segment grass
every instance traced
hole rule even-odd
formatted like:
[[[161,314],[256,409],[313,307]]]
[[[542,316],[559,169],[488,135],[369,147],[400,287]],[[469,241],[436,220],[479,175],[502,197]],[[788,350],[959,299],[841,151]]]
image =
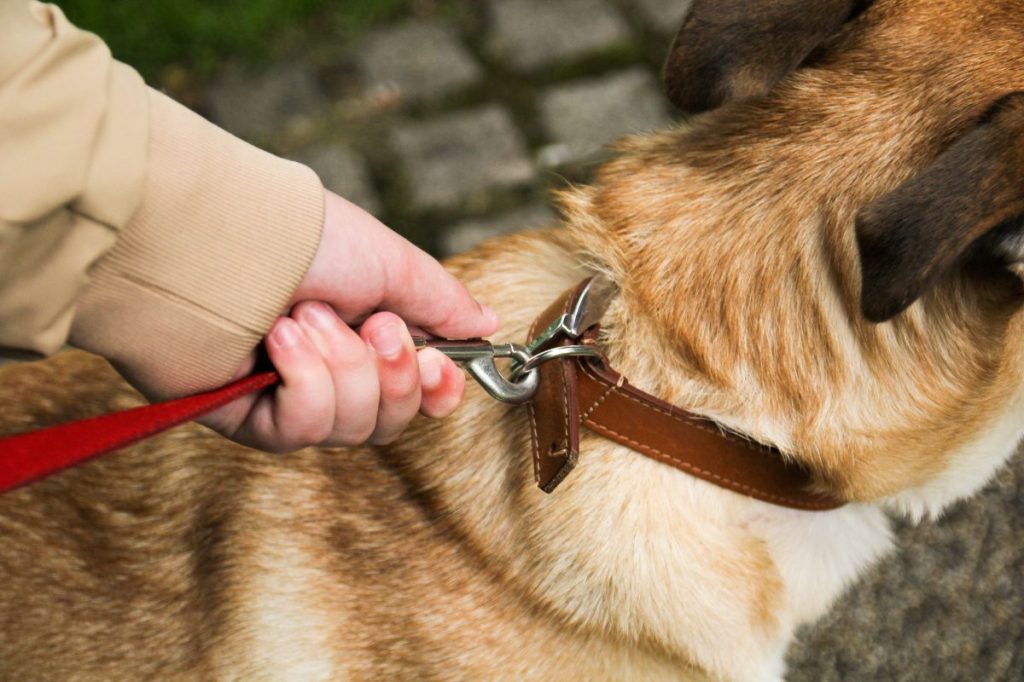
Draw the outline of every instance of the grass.
[[[117,58],[135,67],[151,82],[158,82],[169,68],[184,68],[202,77],[210,74],[220,62],[228,58],[256,61],[268,58],[278,37],[317,25],[322,31],[325,27],[337,40],[349,40],[360,34],[369,25],[395,16],[408,8],[412,0],[147,0],[56,0],[73,23],[101,35]]]

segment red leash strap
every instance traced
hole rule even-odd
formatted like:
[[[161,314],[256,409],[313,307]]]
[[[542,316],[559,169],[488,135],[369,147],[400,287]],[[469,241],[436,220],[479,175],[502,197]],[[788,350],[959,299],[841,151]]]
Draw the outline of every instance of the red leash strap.
[[[243,396],[278,383],[279,377],[276,372],[271,371],[252,375],[220,388],[192,396],[134,408],[15,435],[0,439],[0,494],[154,435],[202,415]]]

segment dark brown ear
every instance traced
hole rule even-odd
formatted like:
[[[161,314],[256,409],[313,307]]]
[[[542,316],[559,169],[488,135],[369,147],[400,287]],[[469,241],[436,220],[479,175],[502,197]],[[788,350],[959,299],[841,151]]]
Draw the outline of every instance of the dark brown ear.
[[[855,223],[862,268],[862,309],[866,318],[879,323],[897,315],[919,298],[935,280],[966,260],[977,258],[1007,265],[1024,261],[1024,235],[1019,218],[1024,215],[1024,93],[1018,93],[1002,98],[976,126],[940,155],[926,170],[861,210]]]
[[[714,108],[726,102],[763,95],[804,61],[807,56],[852,16],[868,4],[869,0],[694,0],[670,51],[664,70],[667,93],[671,101],[683,111],[698,112]]]

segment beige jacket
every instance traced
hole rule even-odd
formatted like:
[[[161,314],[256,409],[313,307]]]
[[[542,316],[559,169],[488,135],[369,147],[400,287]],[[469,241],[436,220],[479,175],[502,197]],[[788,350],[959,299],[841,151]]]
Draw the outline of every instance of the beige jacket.
[[[23,0],[0,0],[0,346],[8,354],[51,354],[67,342],[108,357],[119,370],[154,396],[180,395],[227,381],[286,305],[316,252],[323,218],[323,190],[315,174],[303,166],[277,158],[235,138],[146,85],[134,70],[114,60],[102,40],[71,25],[57,7]]]

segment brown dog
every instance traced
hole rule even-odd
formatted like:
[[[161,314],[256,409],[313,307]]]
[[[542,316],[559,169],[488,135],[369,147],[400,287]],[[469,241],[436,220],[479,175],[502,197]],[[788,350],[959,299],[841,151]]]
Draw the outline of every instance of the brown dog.
[[[549,497],[531,481],[526,413],[473,393],[452,419],[418,424],[394,447],[348,451],[307,450],[284,458],[246,450],[192,426],[0,498],[0,675],[6,679],[677,679],[682,678],[777,679],[795,626],[821,616],[838,593],[891,544],[883,506],[921,517],[977,490],[1015,449],[1024,408],[1024,290],[1016,273],[1024,253],[1024,154],[1024,97],[1007,96],[1024,88],[1024,9],[1020,0],[776,1],[754,11],[745,0],[697,0],[665,70],[671,96],[687,109],[717,108],[679,129],[629,140],[591,186],[562,193],[566,229],[509,237],[451,261],[451,269],[507,320],[502,336],[519,341],[542,308],[589,273],[605,272],[619,290],[603,321],[605,351],[634,385],[783,451],[851,504],[831,512],[799,512],[735,495],[588,433],[578,469]],[[133,405],[138,398],[99,360],[74,353],[3,371],[3,433]]]

